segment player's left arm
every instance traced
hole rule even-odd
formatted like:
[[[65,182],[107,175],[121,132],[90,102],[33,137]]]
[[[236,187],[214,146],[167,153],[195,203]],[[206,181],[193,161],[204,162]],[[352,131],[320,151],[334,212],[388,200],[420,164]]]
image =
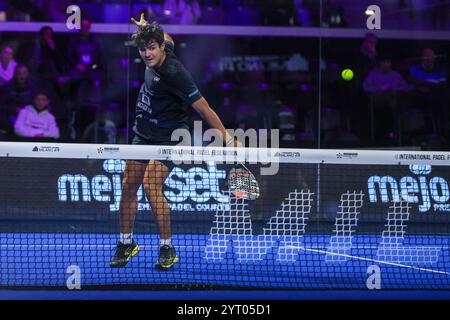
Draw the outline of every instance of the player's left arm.
[[[237,141],[233,142],[234,138],[229,135],[215,111],[210,107],[207,101],[204,97],[202,97],[196,101],[192,104],[193,108],[198,112],[202,119],[208,123],[211,127],[216,129],[220,131],[222,137],[224,142],[228,146],[238,146],[241,144]]]

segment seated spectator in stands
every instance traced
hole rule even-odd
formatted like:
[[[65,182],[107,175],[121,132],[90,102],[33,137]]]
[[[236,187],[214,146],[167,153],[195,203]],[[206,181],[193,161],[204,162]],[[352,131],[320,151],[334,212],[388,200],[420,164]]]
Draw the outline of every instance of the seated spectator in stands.
[[[107,118],[107,112],[103,109],[98,109],[96,113],[96,117],[95,121],[88,125],[83,134],[80,141],[82,143],[96,143],[115,144],[116,142],[117,130],[114,122],[108,119]]]
[[[33,92],[37,89],[37,84],[34,78],[30,77],[28,69],[25,65],[18,65],[15,70],[13,79],[6,83],[0,90],[0,111],[2,127],[8,131],[10,130],[20,109],[27,105],[31,104],[33,100]]]
[[[448,103],[447,77],[445,69],[436,62],[436,55],[432,48],[425,48],[422,53],[421,63],[413,66],[410,70],[409,78],[411,83],[415,85],[414,98],[416,104],[424,108],[432,122],[435,132],[445,131],[444,127],[446,126],[446,119],[448,112],[448,107],[446,106]]]
[[[412,67],[410,71],[410,80],[417,86],[432,86],[445,83],[447,80],[446,72],[442,67],[436,63],[436,56],[434,51],[430,48],[424,48],[422,55],[421,63]]]
[[[12,79],[14,74],[15,69],[17,65],[17,63],[14,59],[14,51],[12,47],[6,45],[6,46],[2,47],[1,51],[0,52],[0,86],[4,85],[4,84]]]
[[[392,91],[408,91],[411,89],[400,73],[392,69],[392,60],[389,55],[385,53],[380,55],[378,59],[378,67],[374,68],[368,75],[365,79],[363,83],[364,90],[369,93],[382,93]]]
[[[17,136],[29,138],[50,138],[59,139],[60,133],[55,118],[49,111],[49,101],[47,93],[39,90],[35,92],[33,104],[27,106],[20,111],[17,119],[14,125],[15,132]]]
[[[199,4],[197,0],[166,0],[164,4],[164,14],[166,18],[170,24],[175,24],[187,25],[196,24],[201,16],[201,9]]]
[[[387,52],[378,54],[379,66],[371,71],[364,81],[363,86],[364,90],[371,95],[370,103],[374,109],[374,116],[377,121],[373,120],[376,125],[377,136],[382,137],[380,139],[395,138],[395,132],[397,129],[395,118],[399,110],[397,95],[398,92],[403,91],[410,91],[411,89],[400,73],[392,69],[392,61],[390,56]]]

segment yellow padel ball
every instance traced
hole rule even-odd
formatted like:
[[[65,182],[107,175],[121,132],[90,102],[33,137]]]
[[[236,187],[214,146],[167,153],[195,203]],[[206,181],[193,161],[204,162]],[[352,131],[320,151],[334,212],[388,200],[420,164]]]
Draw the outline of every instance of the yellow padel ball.
[[[354,75],[352,70],[350,69],[346,69],[342,71],[341,75],[342,79],[347,80],[345,81],[349,81],[352,80]]]

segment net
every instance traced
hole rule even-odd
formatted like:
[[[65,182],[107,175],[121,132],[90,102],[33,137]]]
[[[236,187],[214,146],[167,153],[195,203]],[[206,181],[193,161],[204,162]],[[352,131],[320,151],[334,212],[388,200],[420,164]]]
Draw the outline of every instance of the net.
[[[450,195],[448,183],[450,176],[450,152],[274,149],[250,149],[154,146],[9,143],[0,143],[0,287],[5,288],[57,287],[80,288],[117,288],[143,287],[201,288],[356,289],[450,289]],[[248,200],[230,192],[226,177],[237,162],[244,163],[259,183],[259,198]],[[125,246],[118,246],[119,239]]]

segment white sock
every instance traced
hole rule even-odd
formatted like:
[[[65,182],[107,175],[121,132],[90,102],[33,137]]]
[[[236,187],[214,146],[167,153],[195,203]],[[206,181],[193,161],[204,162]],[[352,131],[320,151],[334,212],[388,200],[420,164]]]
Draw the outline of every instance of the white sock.
[[[120,242],[123,244],[131,244],[133,240],[133,233],[120,233]]]
[[[160,239],[160,247],[164,246],[165,245],[169,245],[167,246],[172,247],[171,238],[167,238],[169,239]]]

